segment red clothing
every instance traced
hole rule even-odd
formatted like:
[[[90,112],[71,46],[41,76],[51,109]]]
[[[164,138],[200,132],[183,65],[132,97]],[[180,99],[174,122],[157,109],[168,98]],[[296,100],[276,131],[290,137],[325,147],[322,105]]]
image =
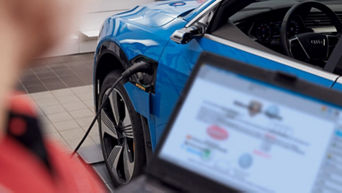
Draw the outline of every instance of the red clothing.
[[[15,97],[11,100],[11,111],[8,122],[8,135],[4,138],[0,140],[0,193],[103,193],[105,190],[97,177],[90,167],[85,164],[78,158],[71,159],[69,154],[55,143],[43,139],[36,127],[38,125],[35,121],[35,112],[28,99],[22,96],[19,99]]]
[[[5,193],[7,192],[2,192],[7,189],[11,191],[7,193],[84,193],[100,193],[105,192],[98,179],[88,166],[82,163],[78,158],[70,159],[70,155],[65,153],[59,146],[51,142],[47,142],[47,149],[50,156],[50,161],[55,173],[51,175],[45,167],[43,167],[43,163],[18,143],[8,137],[0,141],[0,192]]]

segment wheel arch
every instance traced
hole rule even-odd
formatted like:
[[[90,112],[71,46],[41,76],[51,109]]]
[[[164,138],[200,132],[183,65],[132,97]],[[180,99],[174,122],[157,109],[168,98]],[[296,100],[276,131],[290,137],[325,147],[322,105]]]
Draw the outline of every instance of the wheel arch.
[[[94,70],[94,100],[96,112],[98,109],[98,105],[97,103],[100,92],[101,86],[105,78],[110,72],[115,71],[123,72],[129,66],[129,62],[125,54],[118,44],[113,41],[105,41],[98,46],[98,50],[95,55]],[[146,161],[149,162],[152,155],[151,135],[150,130],[148,126],[148,118],[138,113],[141,118],[142,127],[144,135],[145,149],[146,157]]]
[[[106,75],[113,71],[118,71],[122,72],[127,68],[128,64],[128,60],[125,55],[123,51],[119,46],[119,45],[112,41],[105,41],[98,46],[98,50],[95,55],[94,70],[94,80],[93,78],[94,84],[94,99],[96,109],[97,111],[97,106],[96,101],[98,101],[99,93],[101,86]]]

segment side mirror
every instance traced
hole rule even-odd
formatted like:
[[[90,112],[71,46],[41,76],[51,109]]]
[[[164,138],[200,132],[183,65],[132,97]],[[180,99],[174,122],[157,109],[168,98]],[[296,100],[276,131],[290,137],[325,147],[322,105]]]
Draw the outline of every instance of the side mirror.
[[[183,28],[175,31],[171,36],[170,39],[179,44],[185,44],[192,40],[195,36],[196,37],[204,35],[207,26],[201,23],[197,23],[192,26]]]

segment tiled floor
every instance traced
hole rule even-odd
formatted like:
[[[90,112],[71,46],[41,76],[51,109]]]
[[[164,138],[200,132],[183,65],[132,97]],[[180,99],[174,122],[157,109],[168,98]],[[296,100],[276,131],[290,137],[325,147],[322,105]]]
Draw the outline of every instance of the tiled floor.
[[[62,143],[68,148],[73,149],[77,144],[93,118],[93,93],[91,84],[92,82],[92,72],[93,54],[83,54],[81,55],[75,55],[43,59],[36,61],[36,67],[27,70],[21,78],[19,88],[29,94],[40,110],[46,134]],[[85,141],[84,145],[93,145],[99,142],[98,128],[94,128],[89,138]]]
[[[50,138],[59,142],[71,151],[75,148],[85,133],[94,116],[94,107],[93,92],[91,83],[92,81],[92,68],[93,54],[84,54],[80,55],[75,55],[52,58],[36,61],[40,64],[45,64],[27,70],[21,79],[20,84],[18,88],[25,92],[35,103],[39,109],[45,134]],[[103,163],[98,163],[103,159],[99,147],[100,141],[97,123],[96,123],[79,152],[93,150],[90,155],[94,161],[92,166],[98,173],[110,191],[110,193],[113,189],[107,171]]]
[[[88,85],[92,84],[93,70],[92,71],[93,63],[93,53],[88,54],[84,54],[67,56],[51,58],[43,59],[36,61],[36,67],[27,70],[22,77],[18,86],[19,89],[24,91],[28,93],[32,93],[45,91],[49,91],[58,89],[74,87]]]
[[[35,93],[29,94],[29,95],[39,107],[46,134],[51,137],[52,137],[60,142],[70,149],[74,149],[85,131],[88,127],[93,117],[94,117],[93,108],[92,86],[88,85],[88,86],[75,87]],[[97,125],[95,123],[95,127],[90,134],[89,138],[85,141],[84,146],[94,145],[99,143],[99,137]]]

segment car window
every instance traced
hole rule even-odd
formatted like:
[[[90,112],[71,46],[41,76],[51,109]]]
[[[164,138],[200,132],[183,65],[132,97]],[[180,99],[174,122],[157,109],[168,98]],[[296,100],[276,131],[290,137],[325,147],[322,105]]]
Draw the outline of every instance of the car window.
[[[291,7],[302,1],[291,1],[269,0],[251,4],[239,11],[229,18],[227,18],[227,23],[233,24],[252,41],[268,49],[296,60],[315,66],[316,68],[325,69],[326,64],[329,62],[331,53],[332,53],[339,39],[339,35],[331,16],[330,17],[325,13],[317,9],[313,8],[302,11],[298,11],[292,15],[291,19],[288,23],[286,34],[287,34],[287,40],[281,34],[281,29],[284,19]],[[328,0],[323,0],[318,2],[320,2],[327,6],[338,16],[340,21],[342,22],[342,1]],[[322,40],[322,45],[326,45],[322,51],[312,51],[312,48],[316,46],[312,43],[320,43]],[[300,38],[307,35],[316,36],[319,38],[306,38],[308,39]],[[342,74],[342,72],[335,70],[335,73]],[[284,42],[289,42],[287,48]],[[322,54],[322,57],[316,57],[315,57]],[[324,37],[318,37],[322,34]],[[237,33],[234,34],[236,37]]]

